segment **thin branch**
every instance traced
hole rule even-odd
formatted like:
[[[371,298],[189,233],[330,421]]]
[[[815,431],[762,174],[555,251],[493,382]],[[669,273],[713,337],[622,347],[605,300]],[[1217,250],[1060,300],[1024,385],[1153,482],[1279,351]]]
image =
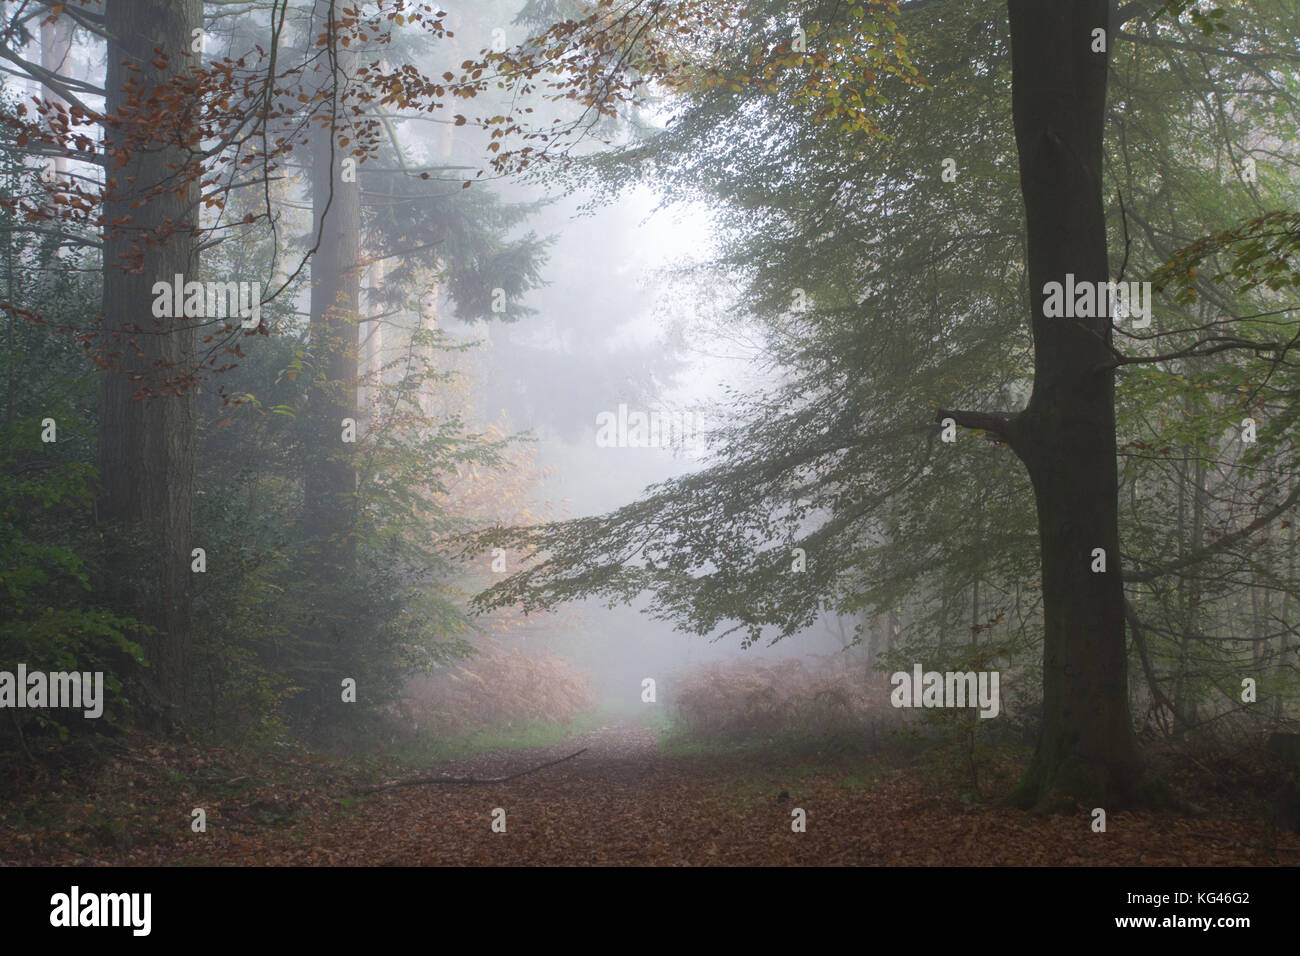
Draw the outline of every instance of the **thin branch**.
[[[90,115],[97,115],[95,111],[86,106],[72,90],[74,88],[83,93],[98,96],[106,95],[104,89],[70,78],[61,76],[19,56],[0,44],[0,57],[19,65],[28,77],[37,79],[64,99],[80,108]]]
[[[1278,505],[1237,531],[1223,537],[1211,544],[1195,550],[1182,558],[1164,565],[1146,571],[1124,574],[1125,583],[1146,583],[1195,564],[1214,554],[1225,550],[1243,541],[1279,517],[1300,501],[1300,482],[1298,482],[1289,495]]]
[[[502,783],[569,760],[585,752],[588,748],[584,748],[567,756],[541,764],[531,768],[501,777],[489,778],[461,777],[423,777],[355,790],[359,794],[367,794],[411,786],[446,784],[465,784],[469,785]]]
[[[1129,623],[1147,684],[1157,703],[1167,708],[1177,724],[1181,726],[1183,719],[1176,704],[1166,695],[1160,687],[1150,658],[1144,634],[1144,626],[1138,617],[1131,601],[1126,597],[1124,601],[1124,612]]]

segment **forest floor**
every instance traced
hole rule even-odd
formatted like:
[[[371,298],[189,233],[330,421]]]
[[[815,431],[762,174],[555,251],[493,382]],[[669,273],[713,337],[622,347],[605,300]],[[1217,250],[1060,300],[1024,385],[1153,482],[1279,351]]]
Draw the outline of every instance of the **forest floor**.
[[[1108,816],[1105,833],[1093,832],[1090,812],[1038,817],[968,797],[916,762],[883,752],[874,758],[665,749],[652,729],[630,722],[614,721],[553,746],[483,753],[403,776],[500,777],[584,750],[579,756],[502,783],[417,785],[364,794],[358,790],[394,779],[301,752],[251,765],[229,750],[161,746],[141,740],[95,770],[94,778],[68,773],[0,801],[0,864],[35,865],[856,865],[1268,865],[1300,863],[1300,838],[1259,817],[1213,801],[1224,768],[1205,767],[1197,798],[1215,813],[1117,812]],[[1013,777],[1014,766],[991,773],[990,790]],[[193,810],[204,809],[206,832],[193,832]],[[806,833],[792,830],[797,808],[806,815]],[[496,810],[504,811],[505,832],[493,832]]]

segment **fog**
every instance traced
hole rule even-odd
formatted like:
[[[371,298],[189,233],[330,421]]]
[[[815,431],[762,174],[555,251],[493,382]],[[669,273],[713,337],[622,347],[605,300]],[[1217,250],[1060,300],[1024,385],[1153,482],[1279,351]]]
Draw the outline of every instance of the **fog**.
[[[1300,211],[1300,7],[1274,2],[1058,0],[536,0],[0,3],[0,710],[0,866],[900,865],[1232,866],[1291,862],[1300,851],[1300,685],[1297,681],[1300,505]],[[59,879],[50,926],[112,920],[109,897]],[[147,936],[146,896],[131,901],[132,928]],[[1127,907],[1167,905],[1161,893],[1128,893]]]
[[[591,210],[587,194],[548,197],[542,190],[518,190],[520,200],[548,198],[549,202],[527,226],[553,239],[544,273],[546,285],[523,300],[534,313],[516,323],[474,327],[454,320],[448,325],[456,334],[483,343],[492,369],[485,377],[484,409],[503,410],[511,428],[535,439],[536,464],[544,473],[530,499],[538,512],[561,518],[602,515],[634,502],[649,486],[697,469],[708,459],[708,420],[727,414],[728,389],[762,380],[755,348],[735,337],[720,342],[704,320],[738,307],[725,288],[704,288],[694,275],[715,251],[709,211],[697,205],[664,206],[664,197],[644,188]],[[549,638],[560,654],[571,657],[588,672],[602,706],[619,713],[642,710],[642,680],[656,679],[659,706],[672,706],[673,677],[705,663],[735,659],[781,660],[843,651],[843,643],[827,621],[792,638],[742,649],[739,637],[685,633],[645,615],[643,604],[611,609],[595,600],[579,601],[565,623],[585,637],[576,650],[567,634]],[[599,447],[598,415],[617,415],[620,405],[647,413],[692,415],[700,426],[689,440],[656,447]]]

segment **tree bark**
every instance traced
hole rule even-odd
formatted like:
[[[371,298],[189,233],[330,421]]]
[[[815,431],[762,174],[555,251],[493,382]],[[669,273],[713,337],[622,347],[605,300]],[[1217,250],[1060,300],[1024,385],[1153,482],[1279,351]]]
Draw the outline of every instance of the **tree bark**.
[[[1028,270],[1035,356],[1034,388],[1028,407],[1006,429],[1011,444],[1028,469],[1035,495],[1040,536],[1044,609],[1044,677],[1043,722],[1035,757],[1011,800],[1018,805],[1048,810],[1072,799],[1111,810],[1135,800],[1139,769],[1128,704],[1123,584],[1119,562],[1118,488],[1113,371],[1105,369],[1110,357],[1111,320],[1108,313],[1085,319],[1044,316],[1045,285],[1074,275],[1076,283],[1107,281],[1108,265],[1102,190],[1103,133],[1109,52],[1094,52],[1094,30],[1108,27],[1108,0],[1010,0],[1014,120],[1026,217]],[[1105,551],[1105,572],[1093,572],[1094,548]]]
[[[1294,521],[1288,523],[1287,566],[1287,586],[1282,595],[1281,620],[1284,626],[1279,636],[1280,645],[1276,660],[1276,678],[1279,691],[1274,693],[1272,703],[1272,718],[1275,725],[1280,723],[1283,713],[1284,696],[1280,689],[1287,685],[1283,682],[1289,677],[1290,667],[1288,660],[1290,647],[1285,626],[1291,620],[1290,609],[1295,579],[1296,533]]]
[[[150,665],[147,683],[158,715],[165,724],[183,717],[191,603],[191,544],[195,454],[195,398],[193,388],[179,387],[179,394],[160,394],[163,381],[183,374],[194,357],[195,329],[183,318],[154,318],[152,288],[155,281],[197,278],[197,179],[185,176],[189,117],[169,106],[158,110],[149,99],[175,75],[189,72],[192,30],[203,26],[200,0],[157,0],[104,5],[107,36],[106,112],[110,115],[144,115],[153,124],[148,143],[140,141],[141,123],[106,125],[106,155],[125,157],[123,164],[108,163],[104,237],[103,330],[109,350],[118,354],[101,381],[99,518],[103,521],[110,556],[129,556],[137,579],[115,597],[156,632],[144,639]]]
[[[1180,740],[1189,728],[1195,726],[1197,718],[1197,693],[1188,691],[1193,645],[1199,638],[1199,620],[1202,592],[1198,576],[1180,573],[1178,577],[1177,593],[1183,600],[1183,621],[1178,643],[1178,658],[1173,698],[1176,703],[1173,737]],[[1190,526],[1188,530],[1188,551],[1195,552],[1203,548],[1205,515],[1205,465],[1199,458],[1192,464],[1192,479],[1188,481],[1186,467],[1180,469],[1180,500],[1190,485]],[[1184,453],[1192,457],[1190,450]],[[1180,534],[1180,552],[1182,539]]]
[[[334,554],[346,557],[352,550],[357,487],[352,445],[342,442],[343,419],[358,421],[357,394],[360,290],[359,241],[360,227],[360,187],[355,177],[342,175],[346,151],[338,147],[338,131],[328,128],[316,131],[312,144],[313,223],[318,247],[312,259],[310,336],[316,371],[310,400],[314,458],[305,475],[305,522],[310,533],[338,549]],[[356,59],[337,44],[339,71],[326,81],[327,88],[337,82],[339,114],[343,108],[346,79]],[[314,11],[314,28],[318,34],[327,31],[330,3],[317,0]]]

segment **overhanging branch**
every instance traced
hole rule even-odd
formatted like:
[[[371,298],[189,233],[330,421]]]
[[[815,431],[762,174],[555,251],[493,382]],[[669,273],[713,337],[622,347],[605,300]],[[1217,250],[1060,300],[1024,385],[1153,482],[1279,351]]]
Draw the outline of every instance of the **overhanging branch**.
[[[994,436],[995,440],[1012,446],[1016,437],[1015,423],[1018,417],[1017,413],[938,409],[933,420],[941,424],[946,419],[951,419],[960,427],[983,431]]]

